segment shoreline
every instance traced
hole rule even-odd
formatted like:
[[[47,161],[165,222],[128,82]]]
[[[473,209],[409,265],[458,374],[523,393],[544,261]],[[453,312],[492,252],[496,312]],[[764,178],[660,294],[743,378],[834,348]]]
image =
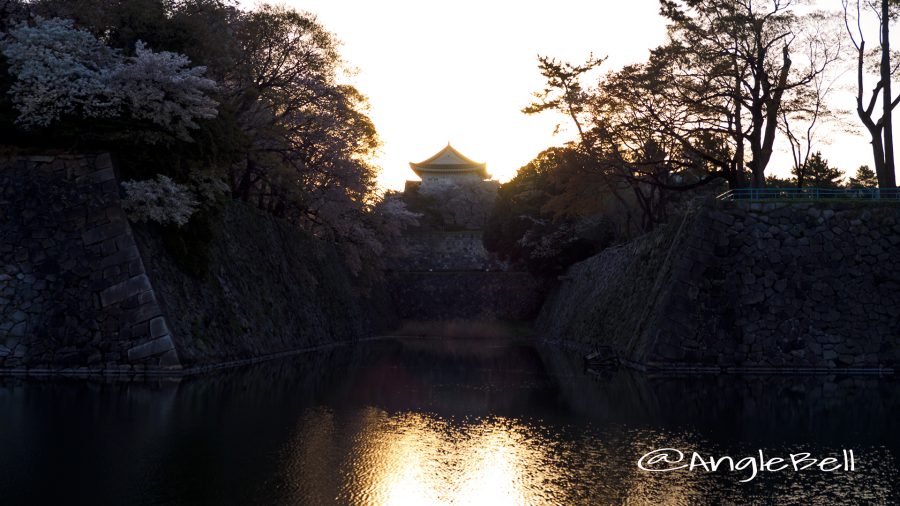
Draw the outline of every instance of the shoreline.
[[[504,339],[524,341],[582,355],[585,360],[585,371],[594,374],[600,374],[604,371],[625,368],[650,376],[672,377],[725,375],[744,376],[823,376],[827,375],[888,377],[896,374],[895,369],[890,367],[861,367],[831,368],[815,367],[709,366],[641,363],[618,358],[619,366],[596,368],[587,363],[587,353],[582,347],[571,342],[545,340],[523,335],[489,336],[457,336],[418,334],[380,334],[353,340],[346,340],[306,347],[249,358],[175,369],[148,369],[140,370],[130,369],[50,368],[46,367],[24,368],[0,368],[0,378],[10,377],[27,378],[58,378],[77,379],[104,378],[128,381],[165,380],[179,381],[184,378],[200,376],[221,371],[268,362],[275,360],[362,343],[390,340],[441,340]]]

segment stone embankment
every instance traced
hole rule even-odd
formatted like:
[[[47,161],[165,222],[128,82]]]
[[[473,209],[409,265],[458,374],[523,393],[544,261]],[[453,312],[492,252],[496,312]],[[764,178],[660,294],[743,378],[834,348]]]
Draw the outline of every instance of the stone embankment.
[[[452,231],[430,230],[425,226],[406,231],[396,246],[396,250],[403,253],[397,257],[390,259],[389,264],[392,270],[425,272],[432,271],[509,271],[509,262],[502,261],[485,249],[482,239],[483,230],[470,230]]]
[[[402,319],[431,321],[456,320],[489,321],[531,321],[540,309],[544,293],[543,282],[526,272],[504,271],[476,271],[393,272],[388,277],[390,290],[396,305],[396,312]]]
[[[147,273],[129,224],[119,203],[118,183],[109,155],[94,157],[20,157],[0,163],[0,336],[0,368],[43,367],[105,369],[181,368],[181,363],[170,332]]]
[[[755,370],[876,369],[900,367],[900,205],[837,202],[831,203],[707,203],[681,220],[630,243],[609,249],[572,267],[560,287],[550,297],[539,316],[538,329],[548,339],[589,351],[607,347],[625,361],[649,369],[706,368],[713,370]]]
[[[334,249],[279,221],[234,202],[223,207],[208,247],[208,273],[199,280],[184,273],[155,228],[129,224],[121,207],[115,167],[107,155],[89,156],[9,157],[0,161],[0,372],[128,373],[196,370],[355,339],[397,323],[397,317],[422,320],[527,320],[540,310],[536,328],[545,339],[589,351],[608,348],[624,361],[645,369],[768,370],[880,370],[900,367],[900,205],[842,202],[744,204],[707,202],[678,221],[627,244],[614,247],[572,267],[542,307],[542,283],[523,272],[511,272],[482,250],[479,231],[418,230],[433,239],[419,243],[415,254],[396,260],[387,287],[375,286],[365,296],[355,287]]]
[[[155,229],[130,225],[122,209],[115,167],[108,155],[10,157],[0,160],[0,371],[22,373],[64,372],[72,374],[174,372],[246,360],[362,337],[375,325],[389,323],[392,317],[386,296],[375,286],[370,300],[358,295],[335,251],[278,220],[234,202],[225,205],[209,246],[209,274],[198,280],[182,272]]]
[[[392,248],[400,253],[389,261],[388,284],[398,316],[407,320],[430,321],[462,320],[475,321],[517,321],[532,320],[539,310],[545,294],[544,282],[525,272],[512,270],[510,265],[485,249],[482,238],[484,224],[496,196],[497,184],[494,180],[459,186],[450,184],[425,191],[409,181],[404,196],[411,208],[423,214],[422,224],[407,230]]]
[[[246,360],[257,357],[355,340],[397,324],[389,296],[380,284],[363,289],[355,285],[338,252],[331,245],[308,236],[286,222],[237,202],[229,202],[218,218],[213,241],[209,246],[209,273],[201,280],[186,276],[179,268],[158,234],[145,227],[136,227],[136,235],[162,306],[167,315],[184,365],[189,366]]]

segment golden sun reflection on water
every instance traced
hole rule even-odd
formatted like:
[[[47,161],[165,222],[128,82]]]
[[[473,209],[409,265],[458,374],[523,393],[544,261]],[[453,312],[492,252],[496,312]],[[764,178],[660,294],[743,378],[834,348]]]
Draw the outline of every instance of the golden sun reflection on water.
[[[547,493],[546,478],[540,473],[542,456],[536,445],[527,443],[524,428],[507,419],[493,418],[459,426],[421,414],[408,413],[382,418],[375,412],[357,440],[362,446],[355,446],[354,451],[359,453],[359,459],[350,471],[344,490],[348,492],[350,502],[377,505],[516,505],[546,501],[541,497]]]
[[[488,505],[575,505],[620,504],[628,506],[676,506],[698,504],[742,504],[747,497],[777,498],[776,504],[803,503],[810,490],[816,490],[817,496],[837,499],[834,503],[852,503],[841,499],[858,496],[860,490],[871,490],[874,497],[885,497],[891,491],[891,478],[875,468],[860,476],[833,476],[820,473],[771,473],[751,483],[740,483],[741,474],[692,472],[650,473],[638,470],[635,460],[649,449],[671,447],[697,450],[707,455],[727,455],[728,450],[694,433],[647,427],[608,426],[602,429],[584,425],[572,426],[499,416],[446,418],[435,414],[367,408],[344,411],[316,408],[305,413],[292,441],[286,447],[278,478],[268,483],[276,498],[266,504],[334,504],[387,506]],[[731,448],[739,455],[749,455],[752,450]],[[869,449],[866,454],[882,456],[885,451]],[[772,448],[785,453],[800,449]]]

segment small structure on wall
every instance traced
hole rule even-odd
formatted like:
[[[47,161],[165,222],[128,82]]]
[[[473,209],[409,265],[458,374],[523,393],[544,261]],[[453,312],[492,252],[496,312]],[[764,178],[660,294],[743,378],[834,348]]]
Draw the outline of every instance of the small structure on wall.
[[[480,231],[483,227],[494,203],[499,185],[497,181],[490,179],[485,163],[476,162],[462,154],[448,143],[446,147],[431,157],[419,163],[410,163],[411,169],[422,181],[407,181],[404,193],[404,198],[411,209],[438,218],[430,223],[438,229]]]
[[[484,249],[482,237],[484,227],[495,204],[499,183],[489,177],[485,163],[474,162],[449,144],[436,154],[421,162],[408,164],[421,181],[408,180],[402,198],[408,209],[421,215],[418,225],[405,230],[391,250],[399,253],[389,259],[388,285],[400,318],[421,321],[458,319],[479,320],[527,320],[535,315],[542,299],[542,288],[538,280],[525,272],[510,271],[510,265]]]
[[[465,156],[449,144],[424,162],[410,163],[410,168],[422,181],[407,181],[402,197],[408,209],[421,215],[418,226],[406,231],[401,239],[402,247],[397,250],[408,252],[397,263],[396,268],[418,270],[499,270],[505,268],[505,264],[486,251],[482,243],[482,232],[496,199],[499,183],[491,179],[484,163],[476,162]]]
[[[476,162],[463,155],[448,143],[446,147],[431,157],[419,163],[410,162],[410,166],[414,173],[422,180],[421,187],[438,186],[449,183],[454,184],[476,182],[487,180],[491,178],[487,172],[485,163]]]

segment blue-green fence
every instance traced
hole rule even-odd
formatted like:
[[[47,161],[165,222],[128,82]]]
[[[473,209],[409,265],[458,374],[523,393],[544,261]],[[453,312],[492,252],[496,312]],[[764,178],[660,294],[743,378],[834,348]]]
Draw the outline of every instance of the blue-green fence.
[[[780,199],[801,200],[805,199],[814,200],[839,199],[874,200],[900,200],[900,189],[858,188],[843,189],[809,188],[740,188],[727,191],[717,196],[717,200],[776,200]]]

